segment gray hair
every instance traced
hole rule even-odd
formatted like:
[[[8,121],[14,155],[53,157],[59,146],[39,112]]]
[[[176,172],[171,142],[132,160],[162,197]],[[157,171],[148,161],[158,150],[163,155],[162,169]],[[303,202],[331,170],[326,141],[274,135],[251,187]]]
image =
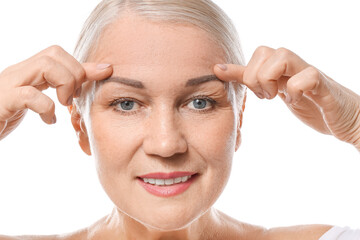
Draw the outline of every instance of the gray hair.
[[[154,21],[175,23],[182,23],[191,24],[207,32],[212,39],[223,49],[227,63],[245,65],[244,57],[242,51],[237,31],[231,20],[222,9],[210,0],[102,0],[89,16],[84,25],[82,30],[74,52],[74,57],[81,63],[85,63],[91,54],[95,52],[101,35],[105,27],[121,16],[121,14],[126,14],[125,11],[130,11],[138,15]],[[246,87],[238,83],[223,83],[228,92],[228,98],[234,108],[237,120],[242,109],[243,99],[246,92]],[[95,92],[95,83],[90,91],[83,94],[78,98],[74,102],[83,116],[86,113],[90,114],[90,104],[93,101]]]

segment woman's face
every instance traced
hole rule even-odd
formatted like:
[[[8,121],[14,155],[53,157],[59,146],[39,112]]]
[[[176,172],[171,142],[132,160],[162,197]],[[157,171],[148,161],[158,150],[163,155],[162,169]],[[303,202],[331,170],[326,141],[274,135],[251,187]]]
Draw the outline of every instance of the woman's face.
[[[113,23],[104,31],[97,48],[88,61],[111,63],[114,67],[113,79],[105,81],[97,88],[90,112],[91,127],[89,132],[92,152],[96,159],[98,175],[103,188],[120,211],[125,213],[140,222],[151,227],[164,230],[178,229],[184,227],[207,211],[211,207],[223,190],[229,177],[236,140],[236,126],[233,108],[228,99],[224,83],[212,77],[198,78],[204,76],[213,75],[213,64],[225,62],[221,49],[209,39],[207,34],[201,30],[189,25],[177,25],[166,23],[152,23],[147,20],[130,15]],[[179,175],[150,176],[148,180],[160,184],[164,182],[171,185],[156,186],[150,183],[146,183],[139,176],[158,172],[162,173],[185,172],[193,177],[183,183],[171,183],[179,181]],[[124,83],[139,81],[132,86]],[[213,80],[199,83],[201,79]]]

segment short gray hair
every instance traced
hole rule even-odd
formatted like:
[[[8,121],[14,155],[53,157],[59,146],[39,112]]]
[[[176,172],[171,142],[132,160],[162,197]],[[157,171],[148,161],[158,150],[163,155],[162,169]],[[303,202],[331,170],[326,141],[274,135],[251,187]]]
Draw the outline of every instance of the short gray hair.
[[[95,52],[97,44],[105,27],[120,17],[126,10],[153,21],[191,24],[207,32],[212,39],[223,49],[227,63],[245,65],[244,57],[242,51],[237,31],[231,20],[222,9],[210,0],[102,0],[89,16],[84,25],[82,30],[74,52],[74,57],[81,63],[85,63],[91,54]],[[243,100],[246,93],[246,87],[238,83],[225,83],[225,87],[228,92],[228,98],[236,112],[236,120],[238,120],[239,114],[242,110]],[[84,96],[81,96],[74,101],[82,116],[85,112],[90,113],[90,105],[93,100],[95,92],[95,84],[93,84],[92,90]],[[87,111],[84,110],[85,107],[89,108]]]

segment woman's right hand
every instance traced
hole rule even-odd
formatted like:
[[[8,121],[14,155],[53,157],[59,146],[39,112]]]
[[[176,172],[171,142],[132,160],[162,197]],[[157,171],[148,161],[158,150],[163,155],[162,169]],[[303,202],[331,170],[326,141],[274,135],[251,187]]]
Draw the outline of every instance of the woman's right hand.
[[[24,61],[9,67],[0,73],[0,140],[4,138],[16,128],[23,119],[28,109],[38,113],[44,122],[48,124],[53,124],[56,122],[55,109],[55,105],[51,98],[41,92],[50,87],[56,88],[58,98],[61,104],[65,106],[71,105],[74,98],[79,97],[81,93],[83,83],[87,81],[95,81],[105,79],[112,75],[112,67],[108,64],[102,64],[88,63],[80,64],[75,58],[58,46],[52,46]]]

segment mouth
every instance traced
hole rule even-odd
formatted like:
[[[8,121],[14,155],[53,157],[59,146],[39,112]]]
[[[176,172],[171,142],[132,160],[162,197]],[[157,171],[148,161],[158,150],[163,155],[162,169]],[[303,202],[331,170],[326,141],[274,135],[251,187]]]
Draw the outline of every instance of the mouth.
[[[178,195],[186,191],[195,180],[199,177],[199,173],[181,172],[176,172],[172,173],[154,173],[141,176],[137,177],[139,184],[148,192],[154,195],[162,197],[169,197],[173,196]]]

